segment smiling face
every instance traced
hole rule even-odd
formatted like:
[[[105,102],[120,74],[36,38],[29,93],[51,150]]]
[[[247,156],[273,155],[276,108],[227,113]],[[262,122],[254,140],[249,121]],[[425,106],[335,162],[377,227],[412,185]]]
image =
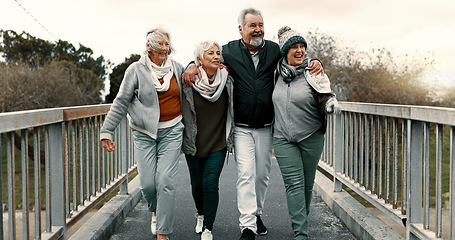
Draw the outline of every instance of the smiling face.
[[[170,47],[169,38],[165,35],[157,35],[152,48],[149,43],[149,42],[146,43],[147,49],[149,52],[149,56],[152,62],[158,65],[161,65],[167,57],[169,53]]]
[[[292,45],[288,51],[286,55],[287,60],[288,64],[292,66],[296,66],[302,64],[304,60],[305,50],[305,45],[302,43],[297,43],[293,45]]]
[[[262,44],[263,43],[264,33],[264,26],[262,16],[249,13],[245,15],[244,22],[244,26],[239,26],[239,31],[241,35],[243,40],[248,47],[250,51],[257,51]]]
[[[202,60],[200,57],[197,57],[197,60],[201,65],[208,75],[214,73],[220,65],[221,55],[221,53],[219,49],[216,45],[213,45],[212,47],[204,51]]]

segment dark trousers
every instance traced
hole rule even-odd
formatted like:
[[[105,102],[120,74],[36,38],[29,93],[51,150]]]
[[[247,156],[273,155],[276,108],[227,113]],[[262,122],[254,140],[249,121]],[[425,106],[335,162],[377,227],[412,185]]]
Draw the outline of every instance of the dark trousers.
[[[218,205],[219,201],[219,179],[224,164],[226,153],[226,149],[210,153],[207,157],[196,157],[188,155],[185,155],[190,175],[193,199],[194,199],[197,211],[199,215],[204,215],[204,228],[212,231]]]

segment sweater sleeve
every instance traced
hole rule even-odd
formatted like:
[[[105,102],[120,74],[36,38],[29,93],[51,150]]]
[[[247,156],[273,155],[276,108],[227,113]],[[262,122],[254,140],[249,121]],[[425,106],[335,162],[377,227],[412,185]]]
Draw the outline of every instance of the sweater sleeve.
[[[125,75],[120,86],[119,91],[103,123],[103,125],[100,131],[100,140],[105,139],[113,140],[113,132],[120,122],[125,116],[127,112],[129,106],[135,93],[135,91],[138,87],[136,71],[134,71],[133,64],[126,70]]]

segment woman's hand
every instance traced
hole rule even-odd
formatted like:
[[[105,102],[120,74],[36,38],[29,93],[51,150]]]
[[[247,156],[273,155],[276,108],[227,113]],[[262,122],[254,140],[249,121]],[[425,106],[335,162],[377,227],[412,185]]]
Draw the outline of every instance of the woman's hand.
[[[337,115],[341,113],[341,108],[336,99],[332,100],[329,100],[326,105],[326,113],[330,114],[332,113],[337,114]]]
[[[322,65],[319,60],[314,60],[310,61],[308,68],[309,67],[310,69],[310,74],[314,74],[318,75],[319,74],[324,75],[324,71]]]
[[[101,140],[102,142],[102,147],[106,149],[109,152],[111,152],[115,150],[115,146],[116,144],[115,142],[111,142],[111,140],[107,139],[103,139]]]
[[[191,64],[190,64],[183,74],[182,81],[182,83],[188,86],[192,86],[192,82],[193,84],[195,82],[194,77],[197,74],[199,77],[199,79],[202,78],[201,72],[200,71],[198,67],[195,66],[197,65],[193,63]]]

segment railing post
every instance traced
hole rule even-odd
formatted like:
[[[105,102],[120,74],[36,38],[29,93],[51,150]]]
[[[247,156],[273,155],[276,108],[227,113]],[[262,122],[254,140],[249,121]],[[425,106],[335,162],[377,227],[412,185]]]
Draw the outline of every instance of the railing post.
[[[407,137],[407,162],[408,160],[407,169],[407,204],[407,209],[406,214],[407,218],[406,227],[406,239],[420,239],[411,231],[412,227],[412,224],[417,224],[422,223],[422,143],[423,127],[421,121],[406,120],[408,121],[407,128],[408,126]]]
[[[127,142],[127,119],[125,116],[121,122],[119,131],[120,139],[120,146],[121,154],[119,164],[121,174],[127,176],[125,181],[120,184],[120,190],[119,194],[124,194],[122,195],[128,194],[128,186],[127,165],[127,159],[128,155]]]
[[[15,155],[14,138],[15,138],[13,133],[7,133],[7,165],[8,197],[8,239],[16,239],[16,215],[15,206],[16,208],[15,199],[15,180],[14,182],[15,176]]]
[[[3,240],[3,234],[4,230],[3,221],[3,200],[2,203],[0,213],[0,230],[2,234],[1,233],[0,239]],[[2,153],[2,133],[0,133],[0,156],[3,156]],[[0,159],[0,178],[3,179],[2,162],[3,160]],[[3,187],[1,183],[0,186],[0,199],[3,199]],[[1,158],[3,157],[0,157]]]
[[[65,206],[64,208],[65,203],[64,199],[65,195],[64,188],[64,174],[63,139],[63,128],[62,123],[56,123],[48,126],[49,134],[50,152],[49,150],[50,158],[50,178],[51,186],[50,190],[51,200],[51,210],[52,226],[62,227],[63,231],[59,239],[66,239]]]
[[[450,206],[450,239],[455,239],[455,127],[451,125],[450,132],[450,170],[451,168],[450,175]]]
[[[343,166],[343,147],[344,149],[343,142],[344,135],[343,132],[343,126],[342,121],[343,115],[341,114],[334,114],[333,117],[334,121],[333,122],[333,147],[332,151],[333,155],[333,165],[335,173],[334,176],[334,191],[339,193],[342,189],[342,184],[337,178],[338,174],[342,174]]]

